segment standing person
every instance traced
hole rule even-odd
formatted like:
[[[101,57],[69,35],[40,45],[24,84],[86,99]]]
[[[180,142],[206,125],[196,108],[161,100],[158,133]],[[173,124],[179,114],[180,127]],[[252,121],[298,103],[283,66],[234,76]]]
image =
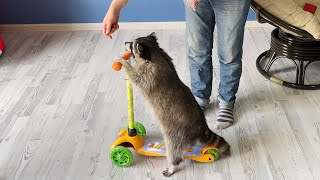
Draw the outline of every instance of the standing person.
[[[229,127],[234,122],[233,111],[242,71],[242,61],[244,30],[245,24],[249,9],[250,4],[250,0],[185,0],[185,10],[187,29],[186,38],[187,36],[187,61],[188,59],[191,78],[191,88],[192,92],[200,106],[204,109],[208,106],[210,99],[212,88],[213,71],[212,62],[213,34],[216,24],[217,36],[218,54],[220,66],[220,82],[218,88],[218,92],[219,112],[214,126],[219,129],[223,129]],[[119,27],[118,22],[121,9],[127,4],[128,0],[113,0],[105,17],[103,23],[103,32],[108,38],[112,38],[111,34],[115,32]]]
[[[229,127],[234,122],[233,114],[233,110],[240,79],[242,72],[242,49],[244,34],[244,29],[250,5],[250,0],[186,0],[185,12],[186,16],[187,32],[187,58],[189,62],[191,81],[191,89],[197,101],[204,110],[209,103],[212,89],[212,80],[213,76],[212,63],[213,33],[216,24],[217,35],[218,55],[220,67],[220,81],[218,91],[219,112],[215,124],[216,128],[221,129]]]

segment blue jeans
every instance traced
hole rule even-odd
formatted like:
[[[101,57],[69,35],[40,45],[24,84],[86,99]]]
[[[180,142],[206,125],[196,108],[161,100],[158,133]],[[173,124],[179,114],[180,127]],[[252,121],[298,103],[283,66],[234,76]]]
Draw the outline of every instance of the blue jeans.
[[[216,24],[217,36],[218,53],[220,68],[220,78],[218,99],[220,104],[233,105],[236,98],[236,94],[238,90],[242,69],[242,49],[244,32],[244,28],[250,4],[250,0],[200,0],[198,9],[194,12],[185,2],[185,7],[187,30],[187,58],[189,62],[191,81],[191,91],[198,101],[208,105],[212,89],[213,68],[212,63],[213,33]]]

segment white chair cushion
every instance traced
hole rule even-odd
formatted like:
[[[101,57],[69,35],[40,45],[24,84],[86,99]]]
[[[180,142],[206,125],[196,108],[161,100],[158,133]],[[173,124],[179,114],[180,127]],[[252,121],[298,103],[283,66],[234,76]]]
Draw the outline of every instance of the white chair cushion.
[[[315,38],[320,40],[320,0],[254,0],[257,4],[270,13],[276,17],[288,23],[289,24],[302,29],[310,33]],[[304,5],[305,3],[309,3],[314,5],[318,7],[314,14],[311,13],[303,10]]]

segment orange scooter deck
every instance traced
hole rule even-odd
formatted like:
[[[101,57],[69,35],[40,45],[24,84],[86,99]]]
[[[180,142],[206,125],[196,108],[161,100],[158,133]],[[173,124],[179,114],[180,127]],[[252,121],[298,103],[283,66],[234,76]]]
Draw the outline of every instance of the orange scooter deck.
[[[165,142],[164,142],[161,140],[145,140],[145,143],[143,147],[136,151],[140,154],[151,156],[166,156],[166,152],[167,148]],[[187,158],[197,161],[202,162],[210,162],[215,160],[213,156],[210,154],[205,154],[205,152],[203,152],[204,148],[205,147],[193,146],[192,147],[187,149],[184,153],[184,157]]]

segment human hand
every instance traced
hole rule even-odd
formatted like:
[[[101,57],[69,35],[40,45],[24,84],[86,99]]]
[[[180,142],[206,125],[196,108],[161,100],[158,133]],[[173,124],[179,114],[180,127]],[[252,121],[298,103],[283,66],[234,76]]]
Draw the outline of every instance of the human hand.
[[[119,29],[119,25],[118,23],[120,15],[120,12],[117,12],[111,9],[109,9],[103,21],[103,33],[107,38],[112,39],[112,35],[115,31]]]

